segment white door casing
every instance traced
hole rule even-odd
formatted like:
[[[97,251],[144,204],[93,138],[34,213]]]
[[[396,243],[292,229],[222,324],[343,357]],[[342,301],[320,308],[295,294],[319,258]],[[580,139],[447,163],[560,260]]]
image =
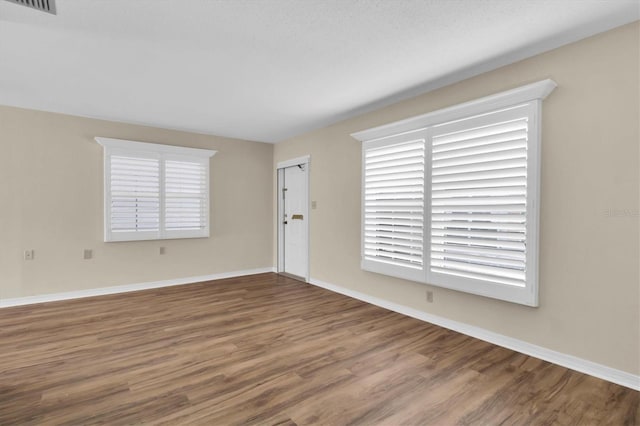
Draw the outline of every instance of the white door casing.
[[[309,214],[308,180],[309,172],[309,157],[304,157],[278,164],[278,227],[279,231],[278,248],[278,271],[283,272],[308,280],[309,276],[309,262],[308,257],[309,249]]]

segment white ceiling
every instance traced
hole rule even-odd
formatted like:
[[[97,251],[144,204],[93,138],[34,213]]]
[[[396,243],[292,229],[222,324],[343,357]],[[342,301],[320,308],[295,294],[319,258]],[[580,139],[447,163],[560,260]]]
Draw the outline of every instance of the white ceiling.
[[[0,104],[268,142],[276,142],[527,57],[640,18],[639,0],[216,0],[57,0],[56,16],[0,0]]]

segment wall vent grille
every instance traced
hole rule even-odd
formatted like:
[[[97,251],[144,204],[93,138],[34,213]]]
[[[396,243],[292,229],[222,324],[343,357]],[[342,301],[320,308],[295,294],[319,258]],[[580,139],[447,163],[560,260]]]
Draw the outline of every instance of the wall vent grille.
[[[38,10],[53,14],[55,15],[56,13],[55,0],[5,0],[13,3],[25,6]]]

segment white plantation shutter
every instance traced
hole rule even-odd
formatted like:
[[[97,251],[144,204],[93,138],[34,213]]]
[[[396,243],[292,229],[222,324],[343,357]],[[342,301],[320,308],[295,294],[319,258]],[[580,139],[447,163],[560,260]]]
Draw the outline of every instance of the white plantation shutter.
[[[541,115],[542,100],[557,86],[552,80],[544,80],[504,92],[352,134],[354,138],[362,141],[362,269],[465,292],[532,306],[538,306],[538,259]]]
[[[439,126],[434,129],[432,141],[430,257],[430,271],[444,275],[483,281],[524,288],[526,284],[527,268],[527,215],[528,145],[531,108],[526,106],[511,109]]]
[[[198,231],[203,230],[207,227],[208,207],[207,185],[208,179],[207,166],[208,160],[202,161],[189,161],[167,160],[165,164],[165,231]]]
[[[112,155],[109,159],[110,177],[110,200],[109,204],[111,232],[116,233],[130,232],[139,233],[158,233],[160,226],[160,161],[156,158],[144,158],[129,156]]]
[[[95,138],[105,149],[105,241],[128,241],[158,239],[196,238],[209,236],[209,159],[216,151],[105,138]]]
[[[364,169],[364,184],[363,207],[364,212],[363,235],[363,267],[401,277],[411,278],[421,274],[424,266],[424,184],[425,162],[425,139],[419,135],[405,135],[364,149],[363,159]]]

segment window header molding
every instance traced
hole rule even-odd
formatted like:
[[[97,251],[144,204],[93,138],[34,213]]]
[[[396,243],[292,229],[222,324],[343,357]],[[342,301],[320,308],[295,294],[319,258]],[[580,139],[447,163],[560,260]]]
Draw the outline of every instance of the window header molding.
[[[505,107],[510,107],[516,104],[545,99],[557,86],[556,82],[550,79],[546,79],[541,81],[467,102],[459,104],[384,125],[353,133],[352,137],[362,142],[374,140],[407,132],[420,130],[437,124],[480,114],[488,110],[495,110]]]
[[[95,137],[95,141],[106,148],[120,148],[130,150],[143,151],[147,152],[175,154],[180,155],[186,155],[207,158],[214,156],[218,151],[213,150],[185,147],[143,142],[101,137]]]

